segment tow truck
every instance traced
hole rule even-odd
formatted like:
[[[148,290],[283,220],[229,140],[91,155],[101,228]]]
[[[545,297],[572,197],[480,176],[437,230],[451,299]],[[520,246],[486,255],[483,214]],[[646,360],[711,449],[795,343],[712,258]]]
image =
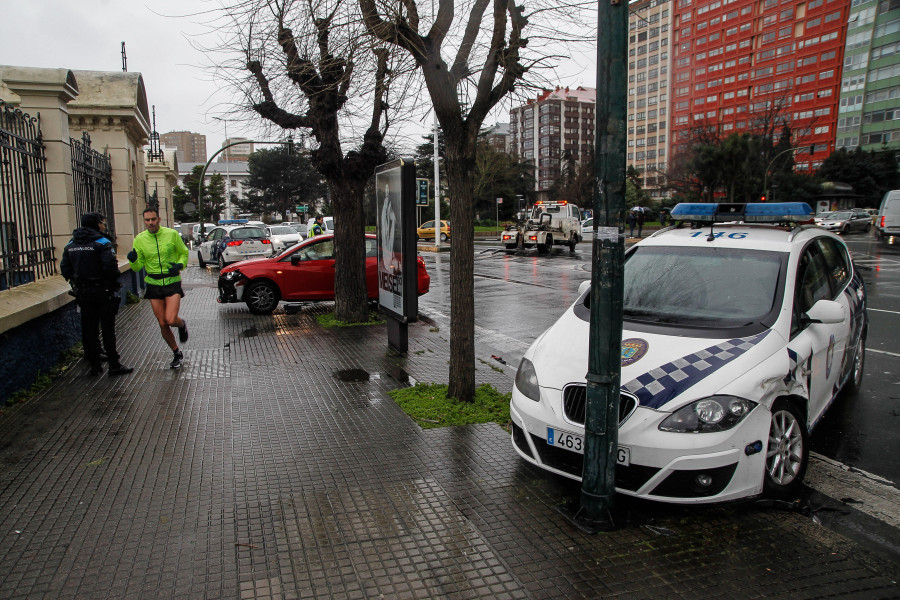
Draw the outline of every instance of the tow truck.
[[[519,247],[526,248],[536,247],[540,255],[549,252],[553,245],[568,245],[572,252],[583,237],[581,225],[582,216],[579,207],[564,200],[548,202],[536,201],[529,219],[507,225],[501,235],[501,241],[508,251]]]

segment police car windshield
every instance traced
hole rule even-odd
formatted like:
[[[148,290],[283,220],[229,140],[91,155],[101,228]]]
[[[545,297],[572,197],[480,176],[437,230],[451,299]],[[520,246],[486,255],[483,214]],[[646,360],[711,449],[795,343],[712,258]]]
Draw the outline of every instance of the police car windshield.
[[[624,285],[624,316],[627,321],[720,328],[743,327],[763,323],[780,306],[781,290],[780,276],[788,254],[777,252],[709,247],[637,247],[626,258]]]

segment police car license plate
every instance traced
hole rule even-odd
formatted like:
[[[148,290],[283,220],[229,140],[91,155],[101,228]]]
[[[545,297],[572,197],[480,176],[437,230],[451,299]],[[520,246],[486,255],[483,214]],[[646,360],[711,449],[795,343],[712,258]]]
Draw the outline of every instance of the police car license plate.
[[[583,436],[568,432],[547,427],[547,443],[552,446],[560,448],[581,454],[584,454],[584,440]],[[616,456],[616,463],[625,466],[630,466],[630,447],[618,446]]]

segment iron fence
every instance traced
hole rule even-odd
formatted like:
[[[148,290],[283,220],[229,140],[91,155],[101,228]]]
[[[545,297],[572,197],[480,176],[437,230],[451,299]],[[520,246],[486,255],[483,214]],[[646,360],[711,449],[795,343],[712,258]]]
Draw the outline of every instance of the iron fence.
[[[83,132],[81,141],[70,137],[75,201],[76,223],[80,223],[82,215],[91,212],[102,213],[107,219],[107,237],[116,243],[116,236],[112,189],[112,173],[110,156],[91,149],[91,140],[88,132]]]
[[[54,275],[56,271],[56,261],[51,233],[49,201],[45,167],[46,163],[39,119],[0,101],[0,291]]]

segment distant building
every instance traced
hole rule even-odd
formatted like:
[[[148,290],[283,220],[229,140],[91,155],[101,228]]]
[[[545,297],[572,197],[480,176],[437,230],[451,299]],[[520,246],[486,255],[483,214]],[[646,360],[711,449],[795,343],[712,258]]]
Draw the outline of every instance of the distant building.
[[[160,143],[168,148],[175,149],[178,162],[203,163],[207,162],[206,136],[203,134],[194,133],[187,131],[179,131],[160,134]]]
[[[244,162],[248,161],[250,155],[254,150],[254,143],[247,138],[237,137],[226,138],[222,145],[223,149],[228,144],[239,142],[245,142],[226,149],[217,157],[217,162]]]
[[[672,33],[670,29],[672,19],[670,2],[663,0],[641,0],[630,3],[629,18],[629,36],[627,154],[627,164],[635,167],[642,175],[642,187],[653,197],[663,197],[667,195],[663,188],[667,166],[669,119],[669,75]]]
[[[838,111],[836,147],[849,149],[860,147],[864,150],[900,149],[900,48],[900,3],[896,0],[864,1],[854,0],[851,4],[844,56],[840,101]]]
[[[510,142],[510,128],[509,123],[497,123],[494,125],[483,129],[482,133],[493,148],[499,151],[509,152]]]
[[[246,161],[239,161],[235,162],[214,162],[210,164],[206,171],[204,185],[208,184],[212,176],[220,173],[225,181],[226,194],[229,198],[233,195],[239,198],[244,199],[247,195],[244,187],[244,183],[249,177],[248,165]],[[179,174],[178,185],[184,187],[184,177],[190,174],[196,165],[204,166],[205,163],[178,163],[178,170]]]
[[[570,157],[577,163],[591,155],[594,144],[594,129],[596,90],[579,86],[574,88],[557,88],[553,90],[546,90],[534,100],[529,100],[526,105],[514,108],[510,112],[510,151],[535,165],[535,189],[538,199],[546,199],[548,192],[560,176],[563,160]]]
[[[675,153],[690,144],[698,131],[710,128],[725,137],[734,132],[769,130],[777,136],[783,124],[790,125],[793,145],[807,149],[794,155],[795,170],[813,171],[832,150],[835,140],[835,123],[841,89],[841,73],[851,0],[811,0],[807,2],[781,2],[774,0],[674,0],[672,33],[674,38],[671,71],[671,151]],[[868,4],[873,17],[879,1],[852,0],[854,4]]]

